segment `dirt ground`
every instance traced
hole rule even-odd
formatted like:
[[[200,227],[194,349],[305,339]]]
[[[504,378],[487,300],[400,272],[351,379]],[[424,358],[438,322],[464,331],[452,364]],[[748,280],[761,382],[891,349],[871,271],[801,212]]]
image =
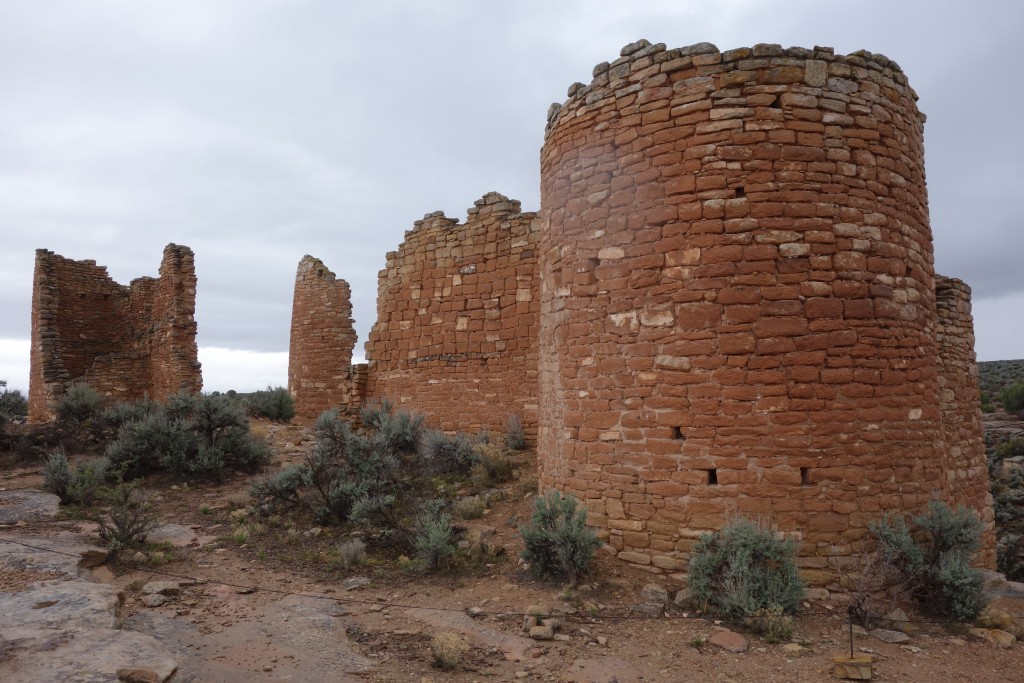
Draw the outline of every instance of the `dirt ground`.
[[[671,576],[650,574],[600,552],[593,574],[575,589],[535,579],[518,561],[522,545],[516,526],[529,519],[535,482],[531,457],[524,456],[517,469],[517,480],[492,493],[487,515],[466,525],[491,526],[502,553],[456,572],[428,574],[412,569],[400,558],[371,549],[371,561],[346,570],[333,549],[349,536],[338,529],[314,527],[311,521],[245,519],[237,510],[252,478],[240,475],[218,484],[186,485],[156,476],[143,484],[154,495],[161,522],[185,527],[147,548],[145,560],[128,558],[93,571],[97,578],[124,590],[124,626],[155,635],[176,654],[180,665],[174,681],[512,681],[819,681],[832,679],[832,656],[850,653],[849,626],[841,601],[806,602],[791,644],[768,644],[748,632],[749,650],[734,654],[708,643],[712,635],[730,625],[702,618],[670,603],[682,584]],[[875,681],[1024,681],[1024,660],[1019,643],[1007,650],[971,636],[963,626],[915,625],[909,643],[891,644],[866,635],[854,638],[855,652],[875,655]],[[273,444],[278,454],[273,470],[300,459],[311,443],[308,427],[257,422],[254,427]],[[66,512],[55,521],[33,522],[4,530],[39,537],[70,530],[95,535],[96,526],[82,515]],[[430,639],[444,630],[456,632],[470,646],[456,669],[444,671],[435,666]],[[523,630],[523,613],[535,605],[550,609],[561,622],[557,640],[531,640]],[[8,465],[0,471],[0,490],[38,488],[42,482],[40,465]],[[664,614],[655,617],[633,607],[644,603],[642,588],[652,582],[667,588],[670,598]],[[146,607],[142,587],[152,581],[178,581],[181,590],[157,607]],[[1010,631],[1024,629],[1024,599],[1000,599],[993,606],[1014,618]]]

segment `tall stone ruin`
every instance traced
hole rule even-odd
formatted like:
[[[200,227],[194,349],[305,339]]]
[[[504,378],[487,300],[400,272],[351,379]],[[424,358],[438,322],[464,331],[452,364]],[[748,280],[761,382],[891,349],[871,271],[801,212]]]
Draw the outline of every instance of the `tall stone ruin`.
[[[368,398],[392,397],[405,407],[422,412],[433,427],[449,431],[500,432],[508,416],[516,413],[529,428],[527,435],[532,441],[536,420],[537,336],[539,325],[539,294],[537,288],[537,214],[521,212],[520,203],[495,192],[485,194],[469,211],[464,225],[440,212],[425,215],[406,236],[398,251],[389,253],[386,267],[379,274],[377,319],[365,348],[368,365]]]
[[[307,255],[298,267],[293,311],[288,383],[299,415],[311,418],[331,406],[350,413],[362,403],[392,398],[401,406],[423,413],[432,427],[452,431],[501,431],[510,414],[517,414],[527,426],[527,438],[535,435],[539,298],[537,288],[537,214],[521,212],[520,203],[497,193],[488,193],[469,210],[465,225],[436,211],[416,223],[396,252],[389,252],[385,269],[379,272],[378,316],[365,346],[367,365],[350,365],[354,342],[348,284],[334,276],[321,262]]]
[[[203,386],[196,342],[195,300],[196,280],[193,253],[188,247],[170,244],[164,250],[158,278],[146,277],[134,279],[128,287],[117,283],[94,260],[71,260],[44,249],[37,250],[33,285],[29,404],[29,422],[42,422],[53,418],[53,404],[72,383],[84,382],[111,400],[163,399],[180,391],[199,392]]]
[[[983,455],[967,291],[952,281],[938,278],[939,307],[924,174],[923,117],[900,67],[879,55],[761,45],[722,52],[708,43],[672,51],[643,41],[625,47],[619,60],[597,66],[590,85],[574,84],[564,105],[552,107],[542,154],[541,298],[539,455],[541,487],[557,487],[582,499],[620,558],[659,570],[682,570],[699,533],[719,528],[735,513],[767,517],[801,541],[804,578],[823,584],[883,512],[917,513],[935,496],[979,510],[987,526],[982,563],[993,563],[993,524]]]
[[[301,417],[314,418],[322,412],[335,407],[358,407],[362,400],[362,383],[355,380],[360,376],[359,366],[352,366],[352,352],[356,342],[356,335],[353,325],[350,287],[346,281],[339,279],[318,259],[306,254],[298,265],[293,301],[288,376],[288,388],[295,402],[296,414]]]
[[[336,390],[337,400],[364,401],[388,396],[446,430],[497,430],[505,413],[517,412],[536,439],[541,489],[558,488],[585,502],[592,523],[620,558],[659,573],[683,570],[696,539],[740,514],[768,519],[799,541],[801,573],[812,585],[827,585],[856,556],[872,522],[887,512],[917,514],[934,497],[978,511],[985,526],[980,564],[994,567],[994,521],[983,445],[969,288],[960,281],[935,275],[924,171],[923,115],[900,67],[881,55],[761,45],[722,52],[708,43],[673,50],[641,41],[624,47],[618,60],[596,66],[591,84],[572,84],[566,103],[550,107],[541,158],[541,212],[522,214],[519,204],[493,192],[476,203],[464,226],[438,212],[419,221],[379,276],[378,319],[367,343],[366,392]]]

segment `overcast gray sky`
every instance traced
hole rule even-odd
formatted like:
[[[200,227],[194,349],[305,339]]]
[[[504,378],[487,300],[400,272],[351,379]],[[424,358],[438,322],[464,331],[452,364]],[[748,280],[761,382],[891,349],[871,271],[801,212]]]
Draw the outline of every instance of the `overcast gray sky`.
[[[548,104],[563,101],[570,83],[590,80],[594,64],[616,58],[621,45],[643,38],[677,47],[710,40],[722,50],[763,43],[880,52],[900,63],[926,111],[926,164],[938,272],[964,279],[974,288],[978,356],[983,360],[1024,357],[1024,284],[1020,210],[1015,208],[1024,174],[1024,133],[1018,121],[1024,98],[1018,58],[1024,2],[763,0],[461,1],[347,3],[327,0],[0,0],[0,377],[27,390],[32,271],[36,247],[104,264],[119,283],[156,272],[164,245],[175,241],[195,250],[198,275],[197,318],[206,389],[246,389],[285,384],[293,280],[298,260],[308,252],[351,283],[360,352],[375,316],[376,274],[415,220],[436,209],[463,220],[473,201],[492,189],[521,200],[528,211],[539,206],[539,154]]]

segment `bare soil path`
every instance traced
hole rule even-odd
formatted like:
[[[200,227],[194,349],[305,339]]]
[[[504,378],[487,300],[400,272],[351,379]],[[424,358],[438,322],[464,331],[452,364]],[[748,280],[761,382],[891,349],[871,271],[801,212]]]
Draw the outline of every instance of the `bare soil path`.
[[[337,529],[246,520],[232,509],[249,484],[242,475],[216,485],[188,486],[155,477],[144,484],[156,496],[161,521],[169,525],[161,545],[149,547],[146,558],[90,569],[93,578],[123,592],[123,627],[152,636],[170,652],[179,666],[171,681],[442,681],[672,682],[677,681],[830,681],[833,656],[849,652],[848,624],[839,599],[809,602],[795,624],[794,644],[768,644],[748,633],[749,649],[734,655],[707,642],[728,625],[701,618],[673,605],[629,610],[644,603],[642,587],[653,582],[664,586],[672,597],[683,586],[677,577],[650,574],[600,554],[594,574],[574,590],[533,579],[517,562],[522,546],[515,526],[530,517],[532,469],[528,461],[518,470],[519,480],[503,488],[480,523],[491,528],[503,552],[459,573],[433,575],[404,570],[397,558],[381,557],[365,565],[344,570],[332,549],[347,536]],[[855,650],[876,655],[875,681],[1024,681],[1024,661],[1019,643],[1007,649],[970,635],[964,628],[920,624],[905,644],[886,643],[869,636],[857,637]],[[55,518],[0,523],[0,534],[15,538],[45,538],[73,532],[97,540],[93,523],[61,513]],[[280,455],[274,469],[299,460],[310,443],[307,427],[257,423]],[[460,633],[470,646],[458,669],[444,672],[435,666],[429,644],[442,630]],[[531,640],[523,630],[523,613],[531,606],[545,606],[562,621],[555,640]],[[10,466],[0,471],[0,490],[26,490],[41,485],[40,466]],[[1024,629],[1024,599],[1003,597],[994,605],[1015,620],[1010,629]],[[31,579],[0,563],[0,593],[23,589]],[[154,599],[144,586],[157,581],[177,581],[178,589]]]

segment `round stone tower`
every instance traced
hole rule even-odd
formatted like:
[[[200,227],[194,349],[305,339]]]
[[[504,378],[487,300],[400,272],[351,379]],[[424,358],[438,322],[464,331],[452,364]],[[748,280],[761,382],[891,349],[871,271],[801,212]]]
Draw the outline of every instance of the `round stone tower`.
[[[642,41],[623,47],[621,59],[596,66],[592,83],[571,86],[564,106],[552,105],[542,155],[542,196],[539,442],[541,486],[559,488],[580,498],[621,558],[660,570],[681,570],[699,533],[719,528],[735,513],[766,518],[803,541],[801,565],[811,583],[828,583],[834,565],[885,511],[916,512],[935,494],[946,496],[947,478],[937,371],[935,280],[923,160],[923,117],[900,67],[880,55],[762,45],[723,52],[707,43],[674,50]]]

